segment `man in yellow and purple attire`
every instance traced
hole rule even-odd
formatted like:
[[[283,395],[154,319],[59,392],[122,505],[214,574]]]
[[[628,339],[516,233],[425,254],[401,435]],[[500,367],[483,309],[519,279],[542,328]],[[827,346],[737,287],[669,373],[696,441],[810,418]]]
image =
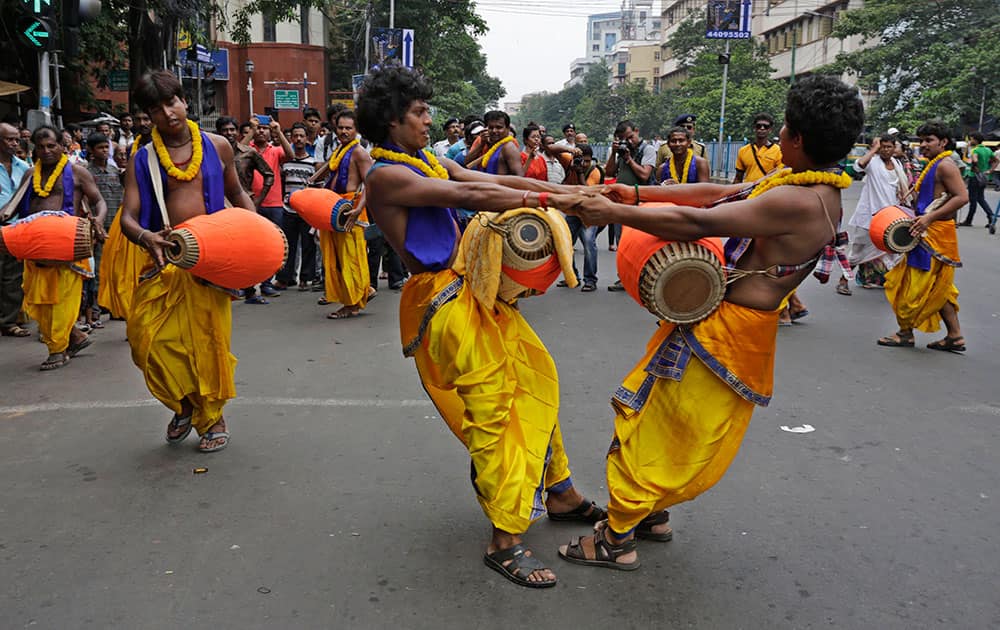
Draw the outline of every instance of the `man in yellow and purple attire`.
[[[538,588],[555,586],[556,577],[520,540],[532,522],[549,512],[549,519],[594,522],[604,516],[603,510],[581,496],[573,485],[558,423],[559,391],[555,364],[540,340],[516,308],[498,300],[488,306],[473,293],[477,274],[499,273],[499,268],[465,268],[461,274],[454,269],[460,236],[454,208],[458,206],[489,212],[544,205],[543,195],[567,188],[521,177],[490,175],[469,170],[447,159],[442,163],[426,148],[432,121],[427,103],[433,92],[420,73],[390,65],[368,76],[361,90],[357,112],[360,132],[376,145],[371,154],[376,163],[366,178],[368,211],[413,275],[403,289],[400,304],[400,326],[404,355],[414,357],[421,381],[449,428],[470,452],[473,485],[481,507],[494,527],[483,562],[518,585]]]
[[[968,202],[968,194],[958,169],[950,158],[952,152],[946,150],[951,140],[951,131],[941,121],[931,121],[918,128],[917,134],[920,138],[921,154],[930,159],[915,184],[916,217],[910,233],[921,238],[920,245],[885,275],[885,294],[895,313],[899,329],[897,333],[877,340],[877,345],[892,347],[915,347],[914,328],[928,333],[937,332],[943,319],[947,330],[946,337],[926,345],[930,349],[955,352],[965,351],[966,347],[958,317],[957,289],[954,284],[955,269],[961,266],[954,218],[958,210]]]
[[[738,451],[755,405],[766,406],[772,396],[774,358],[779,315],[784,298],[808,275],[821,257],[831,256],[841,214],[840,189],[849,185],[851,180],[836,167],[863,126],[863,107],[857,91],[830,77],[808,77],[791,88],[780,138],[785,164],[791,168],[751,185],[684,184],[665,187],[611,187],[604,196],[585,194],[552,196],[553,206],[581,217],[587,225],[618,223],[670,240],[689,241],[712,236],[731,236],[725,250],[730,282],[721,306],[702,321],[684,326],[661,322],[643,356],[613,394],[614,432],[607,459],[608,521],[599,524],[593,535],[580,537],[559,549],[560,556],[573,563],[625,570],[639,568],[636,538],[665,542],[672,538],[666,508],[695,498],[720,480]],[[673,206],[638,205],[640,201],[677,203]]]

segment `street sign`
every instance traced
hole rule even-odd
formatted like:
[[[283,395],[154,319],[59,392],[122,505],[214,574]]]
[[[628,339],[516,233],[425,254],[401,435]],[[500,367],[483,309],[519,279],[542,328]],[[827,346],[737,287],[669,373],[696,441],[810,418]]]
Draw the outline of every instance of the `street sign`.
[[[300,90],[296,89],[274,89],[274,108],[278,110],[296,110],[300,109]]]
[[[186,52],[186,58],[188,62],[210,63],[212,55],[208,49],[202,45],[198,44],[193,49],[188,48]]]
[[[110,70],[108,77],[108,83],[110,91],[119,92],[129,92],[129,74],[128,70]]]
[[[402,57],[403,65],[409,68],[413,68],[413,55],[414,33],[413,29],[403,29],[402,32],[403,52]]]
[[[54,44],[52,34],[53,28],[50,22],[43,18],[35,18],[22,18],[18,23],[17,31],[22,41],[31,48],[39,51],[52,49]]]
[[[707,10],[707,29],[705,37],[711,39],[751,39],[751,0],[709,0]]]
[[[223,48],[217,50],[211,51],[207,64],[214,65],[215,70],[212,76],[215,80],[228,81],[230,77],[230,58],[228,49]],[[199,72],[196,68],[197,64],[192,61],[181,65],[181,79],[187,79],[198,78]],[[205,65],[200,67],[200,73],[203,79],[205,75]]]

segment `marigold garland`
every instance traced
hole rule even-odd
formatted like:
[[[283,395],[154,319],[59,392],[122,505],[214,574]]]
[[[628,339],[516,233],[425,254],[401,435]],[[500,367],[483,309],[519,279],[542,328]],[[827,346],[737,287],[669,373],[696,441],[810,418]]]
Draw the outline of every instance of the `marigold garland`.
[[[824,184],[833,186],[839,189],[849,188],[853,179],[845,173],[836,173],[820,171],[805,171],[797,173],[790,172],[773,176],[761,181],[749,195],[748,199],[762,195],[770,189],[784,185],[801,185]]]
[[[36,162],[33,175],[33,189],[36,195],[41,198],[47,198],[50,194],[56,182],[61,175],[68,161],[68,156],[64,153],[53,169],[43,188],[41,182],[41,172],[42,166],[41,161]]]
[[[154,126],[152,133],[152,142],[160,163],[166,170],[168,175],[180,181],[190,181],[194,179],[200,170],[203,158],[203,151],[201,135],[197,124],[188,119],[187,124],[191,134],[192,144],[192,157],[186,169],[182,171],[172,162],[158,129]]]
[[[352,147],[359,145],[359,140],[356,138],[347,144],[344,145],[331,155],[328,162],[328,167],[331,172],[336,172],[343,158]]]
[[[492,146],[483,156],[480,163],[481,167],[485,169],[490,159],[504,144],[514,141],[514,136],[509,135],[504,138]]]
[[[675,168],[675,160],[672,154],[669,164],[670,173],[673,180],[679,183],[687,183],[687,180],[690,166],[693,159],[693,150],[689,148],[687,151],[683,167],[683,171],[681,175],[677,175]]]
[[[925,166],[914,186],[914,193],[919,193],[921,185],[925,178],[932,168],[935,165],[940,161],[952,155],[953,151],[949,150],[943,152],[938,155]]]
[[[408,165],[420,171],[426,176],[430,178],[445,179],[449,179],[448,173],[444,166],[442,166],[433,153],[425,149],[420,151],[427,162],[401,152],[392,151],[379,147],[375,147],[371,153],[371,157],[376,160],[380,160]]]

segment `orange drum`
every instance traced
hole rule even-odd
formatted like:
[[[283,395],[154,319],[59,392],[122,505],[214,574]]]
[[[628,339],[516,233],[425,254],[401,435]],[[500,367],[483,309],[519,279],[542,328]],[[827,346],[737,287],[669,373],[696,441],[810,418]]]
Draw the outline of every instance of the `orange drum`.
[[[246,287],[268,280],[282,267],[287,256],[288,246],[284,233],[270,221],[254,212],[236,208],[226,208],[215,213],[193,217],[175,227],[168,237],[173,246],[164,253],[169,262],[181,268],[190,270],[192,274],[220,287],[231,289]]]
[[[504,231],[502,262],[502,272],[498,293],[499,300],[509,303],[520,298],[541,295],[558,279],[561,269],[550,227],[541,217],[530,214],[520,214],[499,223]]]
[[[618,274],[623,286],[630,296],[657,317],[676,324],[688,324],[702,320],[716,309],[725,295],[726,280],[724,247],[721,238],[706,238],[691,242],[669,241],[623,225],[617,256]]]
[[[40,262],[70,262],[89,258],[92,254],[92,239],[89,221],[85,218],[73,216],[61,211],[41,211],[0,229],[0,252],[9,254],[19,259]]]
[[[919,245],[920,239],[910,235],[910,229],[914,221],[912,211],[900,206],[888,206],[875,213],[870,221],[869,234],[874,245],[883,251],[890,253],[906,253],[914,249]]]
[[[289,204],[308,224],[317,229],[329,231],[346,232],[346,214],[353,209],[352,203],[340,195],[326,188],[306,188],[292,193],[289,198]]]

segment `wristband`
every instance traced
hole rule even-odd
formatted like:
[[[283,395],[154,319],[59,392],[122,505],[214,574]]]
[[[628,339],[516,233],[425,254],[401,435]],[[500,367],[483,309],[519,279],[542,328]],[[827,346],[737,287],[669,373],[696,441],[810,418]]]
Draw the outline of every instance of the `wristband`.
[[[139,234],[137,237],[136,242],[138,245],[143,246],[142,239],[145,233],[147,233],[151,231],[147,229],[143,229]]]
[[[530,193],[530,191],[525,191],[522,196],[521,203],[521,207],[528,207],[527,204],[527,198]]]
[[[634,205],[638,206],[640,202],[639,184],[634,184],[635,188],[636,198],[635,203]]]
[[[539,193],[539,207],[544,208],[548,208],[548,204],[547,204],[549,193],[547,192]]]

